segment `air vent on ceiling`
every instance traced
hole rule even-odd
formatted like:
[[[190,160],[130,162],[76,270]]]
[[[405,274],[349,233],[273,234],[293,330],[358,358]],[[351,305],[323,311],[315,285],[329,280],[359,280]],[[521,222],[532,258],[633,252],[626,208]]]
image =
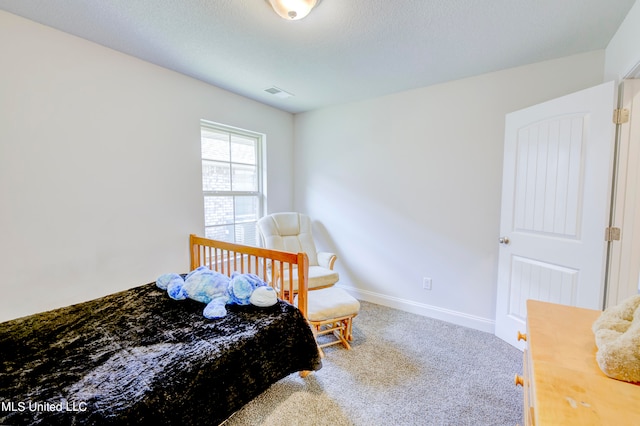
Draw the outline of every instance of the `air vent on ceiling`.
[[[294,96],[294,95],[279,88],[274,86],[270,87],[272,88],[265,89],[265,91],[277,97],[282,98],[288,98]]]

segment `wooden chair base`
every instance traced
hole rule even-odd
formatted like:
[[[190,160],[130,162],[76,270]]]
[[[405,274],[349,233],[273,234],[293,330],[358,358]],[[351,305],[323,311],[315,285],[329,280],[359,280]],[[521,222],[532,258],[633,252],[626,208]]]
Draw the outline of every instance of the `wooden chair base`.
[[[308,320],[317,342],[320,355],[324,357],[323,348],[329,346],[336,344],[341,344],[348,350],[352,349],[349,342],[353,340],[352,329],[353,318],[359,313],[360,306],[359,302],[346,291],[334,286],[328,288],[317,290],[309,291],[307,296],[308,308]],[[336,339],[325,343],[320,343],[317,338],[325,335],[332,335]]]
[[[357,315],[353,314],[347,316],[319,321],[309,321],[311,325],[317,342],[319,336],[331,334],[336,338],[331,341],[322,344],[318,343],[318,346],[321,357],[324,357],[324,352],[322,349],[328,346],[337,344],[341,344],[348,350],[352,350],[349,342],[353,340],[352,331],[353,318]]]

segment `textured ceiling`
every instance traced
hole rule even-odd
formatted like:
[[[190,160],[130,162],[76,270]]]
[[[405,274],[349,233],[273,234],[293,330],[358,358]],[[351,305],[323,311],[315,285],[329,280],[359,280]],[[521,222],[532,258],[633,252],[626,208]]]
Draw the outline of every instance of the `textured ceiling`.
[[[360,100],[564,56],[605,48],[635,0],[323,0],[309,16],[299,21],[286,21],[275,14],[265,0],[0,0],[0,9],[22,16],[287,111],[295,113],[346,102]],[[296,96],[282,99],[264,92],[274,85]]]

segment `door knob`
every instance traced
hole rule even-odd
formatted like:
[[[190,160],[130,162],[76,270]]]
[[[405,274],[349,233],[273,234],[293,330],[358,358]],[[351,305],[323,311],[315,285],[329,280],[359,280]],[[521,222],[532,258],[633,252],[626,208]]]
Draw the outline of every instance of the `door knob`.
[[[499,242],[500,244],[504,244],[506,245],[510,243],[510,241],[508,237],[500,237]]]

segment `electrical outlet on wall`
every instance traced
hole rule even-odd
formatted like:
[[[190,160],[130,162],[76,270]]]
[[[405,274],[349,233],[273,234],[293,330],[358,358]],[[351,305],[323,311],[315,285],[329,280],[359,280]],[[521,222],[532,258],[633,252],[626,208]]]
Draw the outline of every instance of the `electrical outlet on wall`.
[[[427,290],[431,290],[432,288],[432,279],[428,277],[423,277],[423,289]]]

